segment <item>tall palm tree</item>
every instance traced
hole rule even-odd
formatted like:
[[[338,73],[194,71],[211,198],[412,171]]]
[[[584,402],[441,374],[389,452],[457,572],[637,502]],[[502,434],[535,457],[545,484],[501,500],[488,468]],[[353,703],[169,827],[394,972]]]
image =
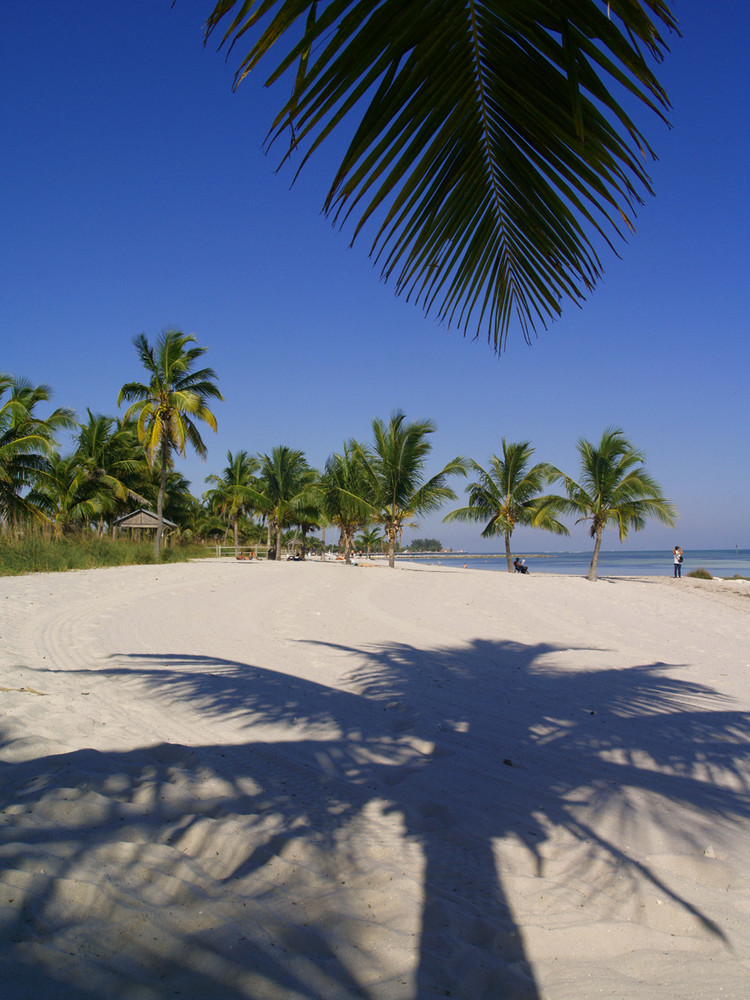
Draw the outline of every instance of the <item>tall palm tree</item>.
[[[194,370],[195,362],[206,353],[206,348],[187,345],[196,343],[196,336],[171,329],[161,332],[153,348],[143,333],[132,340],[149,381],[126,383],[119,392],[118,406],[125,400],[134,401],[125,414],[125,419],[136,418],[136,426],[139,439],[144,445],[151,466],[158,459],[160,463],[160,484],[157,499],[157,528],[155,538],[155,554],[158,560],[163,530],[163,505],[168,472],[174,451],[184,456],[186,443],[190,444],[201,458],[205,458],[206,448],[195,422],[200,419],[216,431],[216,418],[207,405],[207,400],[223,398],[216,384],[217,374],[210,368]]]
[[[467,486],[468,505],[446,515],[444,522],[486,521],[481,537],[504,536],[508,572],[513,573],[510,540],[516,526],[533,526],[559,534],[569,534],[567,527],[557,520],[551,510],[539,509],[540,495],[545,485],[558,476],[557,470],[548,463],[539,463],[530,468],[529,464],[535,449],[527,442],[508,443],[502,438],[502,457],[494,454],[490,457],[488,470],[472,460],[469,468],[478,478]]]
[[[239,522],[242,516],[248,513],[253,507],[254,487],[257,487],[255,476],[260,467],[259,459],[242,450],[234,455],[231,451],[227,451],[227,464],[220,476],[212,475],[206,477],[206,482],[215,485],[206,495],[206,499],[215,506],[227,518],[227,529],[233,531],[235,555],[239,555]]]
[[[545,496],[542,506],[550,510],[579,516],[576,523],[590,521],[590,533],[595,542],[588,577],[589,581],[596,581],[598,561],[603,531],[609,523],[616,525],[621,543],[631,528],[635,531],[643,529],[648,519],[654,517],[671,527],[677,515],[674,505],[664,497],[662,489],[644,468],[644,454],[634,448],[621,429],[612,427],[605,430],[597,446],[582,437],[577,443],[580,459],[579,480],[560,474],[565,486],[565,496]]]
[[[273,447],[271,454],[260,454],[260,469],[258,490],[252,491],[257,508],[266,515],[269,528],[269,537],[275,536],[275,559],[281,559],[282,532],[284,527],[297,522],[299,517],[307,521],[314,505],[314,486],[318,474],[308,465],[303,451],[283,446]]]
[[[666,0],[539,0],[533,3],[493,0],[447,3],[443,0],[344,0],[332,5],[310,0],[216,0],[206,31],[223,33],[221,44],[242,51],[235,86],[273,49],[275,66],[266,83],[274,82],[296,67],[291,92],[271,125],[269,143],[288,135],[287,158],[301,151],[301,165],[339,127],[353,136],[334,175],[323,209],[338,223],[355,216],[353,240],[366,228],[372,235],[371,254],[395,287],[464,332],[485,333],[498,352],[503,347],[511,322],[518,322],[525,336],[560,315],[563,301],[579,304],[592,290],[603,271],[596,247],[632,231],[636,206],[651,189],[646,162],[656,156],[636,121],[640,104],[663,119],[670,102],[651,68],[669,51],[663,35],[678,30]]]
[[[36,386],[26,379],[0,373],[0,525],[4,530],[10,524],[18,524],[27,520],[44,520],[44,516],[29,497],[27,491],[33,485],[47,458],[55,454],[56,434],[75,427],[75,414],[68,408],[57,408],[44,419],[37,412],[40,404],[48,402],[52,394],[50,387],[43,384]]]
[[[399,411],[392,413],[388,424],[376,417],[372,422],[373,442],[371,448],[357,447],[357,453],[364,469],[365,495],[370,520],[382,525],[388,542],[389,567],[395,567],[395,538],[400,538],[404,527],[411,524],[416,517],[435,512],[447,501],[456,499],[456,493],[446,484],[449,478],[457,474],[466,475],[466,464],[464,458],[456,457],[429,479],[425,479],[426,460],[432,448],[427,436],[435,432],[435,425],[430,420],[420,420],[407,423],[405,415]]]
[[[355,532],[366,524],[370,517],[370,512],[366,502],[363,498],[367,492],[367,484],[364,467],[359,457],[363,451],[363,447],[355,441],[346,442],[341,453],[335,453],[329,457],[318,485],[321,509],[327,521],[339,529],[346,564],[351,565],[351,552]]]

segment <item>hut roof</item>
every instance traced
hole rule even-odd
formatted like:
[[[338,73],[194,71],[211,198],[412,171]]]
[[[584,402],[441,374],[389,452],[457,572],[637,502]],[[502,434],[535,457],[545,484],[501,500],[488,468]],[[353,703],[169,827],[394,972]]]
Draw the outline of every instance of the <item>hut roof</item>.
[[[144,508],[139,509],[123,516],[114,521],[114,526],[118,528],[152,528],[156,529],[158,525],[158,517],[154,511]],[[164,517],[163,522],[165,527],[175,528],[178,525]]]

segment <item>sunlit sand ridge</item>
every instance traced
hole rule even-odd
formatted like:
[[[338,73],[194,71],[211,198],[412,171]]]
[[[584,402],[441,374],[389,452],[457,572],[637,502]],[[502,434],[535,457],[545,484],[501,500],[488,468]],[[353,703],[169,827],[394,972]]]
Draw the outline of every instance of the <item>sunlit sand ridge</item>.
[[[0,580],[0,736],[0,970],[5,1000],[87,997],[429,1000],[440,997],[566,1000],[607,997],[745,1000],[750,963],[748,614],[750,584],[665,579],[602,581],[427,567],[369,568],[316,563],[251,563],[228,561],[10,578]]]

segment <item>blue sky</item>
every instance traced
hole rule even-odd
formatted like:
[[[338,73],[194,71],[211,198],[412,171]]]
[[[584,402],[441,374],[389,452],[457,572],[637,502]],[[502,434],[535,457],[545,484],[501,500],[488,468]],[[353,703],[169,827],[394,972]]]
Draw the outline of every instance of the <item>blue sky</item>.
[[[485,462],[503,438],[532,441],[538,458],[575,473],[577,438],[598,439],[605,427],[618,424],[646,455],[649,469],[681,512],[675,531],[655,523],[626,541],[627,548],[750,547],[747,419],[750,360],[747,314],[749,203],[747,182],[750,12],[734,1],[674,0],[682,31],[659,74],[672,100],[671,131],[654,117],[646,131],[661,160],[650,170],[657,194],[639,210],[636,234],[616,257],[604,249],[605,278],[582,309],[572,308],[528,347],[517,330],[499,359],[487,344],[443,328],[380,281],[363,242],[353,246],[320,213],[332,161],[326,152],[296,182],[261,147],[280,95],[252,78],[232,93],[233,64],[201,39],[211,0],[109,0],[28,1],[6,6],[0,45],[2,104],[0,159],[0,370],[52,385],[57,405],[114,414],[120,385],[141,375],[131,340],[142,331],[151,339],[170,325],[195,334],[218,374],[225,402],[216,405],[219,433],[206,432],[208,460],[177,460],[199,496],[207,474],[221,472],[228,450],[267,451],[281,443],[300,448],[318,466],[350,436],[368,440],[371,420],[397,409],[436,421],[432,472],[458,453]],[[477,551],[498,548],[469,526],[443,526],[438,515],[405,536],[438,536],[445,544]],[[528,530],[515,535],[519,549],[586,549],[590,544],[583,525],[566,540]],[[618,546],[613,532],[604,547]]]

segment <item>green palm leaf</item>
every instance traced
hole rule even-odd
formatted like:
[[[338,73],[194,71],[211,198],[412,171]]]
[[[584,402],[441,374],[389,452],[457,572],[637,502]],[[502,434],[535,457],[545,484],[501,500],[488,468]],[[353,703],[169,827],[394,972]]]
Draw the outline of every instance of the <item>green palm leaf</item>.
[[[602,274],[596,245],[632,229],[636,205],[651,186],[643,161],[655,155],[625,106],[638,101],[662,117],[669,103],[650,66],[668,50],[659,30],[676,30],[676,22],[663,0],[428,0],[406,3],[401,0],[220,0],[208,21],[208,36],[222,24],[224,44],[250,44],[235,76],[237,84],[273,49],[277,62],[268,84],[296,68],[291,95],[275,118],[268,141],[288,136],[288,156],[300,151],[302,163],[335,132],[348,131],[348,144],[323,206],[337,225],[354,218],[353,241],[365,229],[370,230],[371,252],[396,289],[451,326],[486,337],[500,351],[512,323],[517,322],[528,340],[532,331],[559,315],[564,301],[580,303]]]

